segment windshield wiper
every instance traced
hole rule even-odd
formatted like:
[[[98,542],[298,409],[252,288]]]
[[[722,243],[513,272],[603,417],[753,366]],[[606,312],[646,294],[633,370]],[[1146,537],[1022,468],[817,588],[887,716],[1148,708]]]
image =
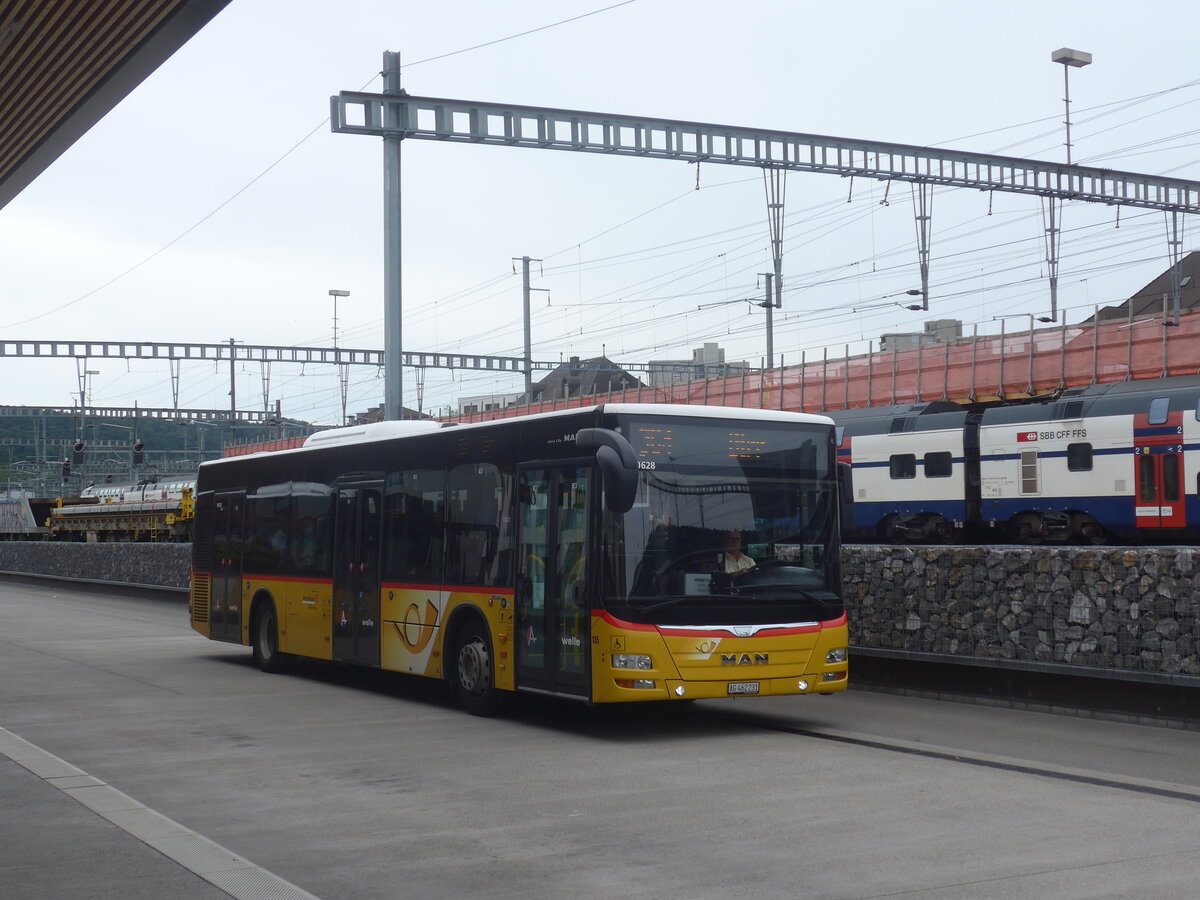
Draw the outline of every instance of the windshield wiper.
[[[827,608],[831,608],[840,605],[839,598],[834,594],[827,598],[821,597],[809,589],[798,584],[784,583],[782,584],[771,584],[753,585],[746,588],[746,593],[760,594],[758,593],[773,594],[777,592],[784,592],[788,595],[785,599],[798,595],[802,599]],[[773,596],[769,599],[779,599]],[[765,596],[760,599],[767,599]]]
[[[742,601],[746,599],[746,595],[736,594],[716,593],[695,594],[675,595],[665,597],[657,602],[651,603],[643,606],[631,604],[639,613],[646,613],[690,600],[706,601],[712,599],[735,600]]]

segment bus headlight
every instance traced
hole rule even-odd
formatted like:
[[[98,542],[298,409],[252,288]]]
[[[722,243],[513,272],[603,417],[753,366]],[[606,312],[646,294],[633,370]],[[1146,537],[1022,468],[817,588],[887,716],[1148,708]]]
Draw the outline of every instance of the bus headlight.
[[[651,657],[647,655],[619,654],[612,655],[612,667],[619,669],[630,669],[649,670],[653,668],[653,662]]]
[[[825,661],[828,664],[844,663],[847,659],[847,648],[843,647],[831,650],[827,653]]]
[[[615,683],[618,687],[636,689],[656,689],[656,684],[653,680],[637,679],[616,679]]]

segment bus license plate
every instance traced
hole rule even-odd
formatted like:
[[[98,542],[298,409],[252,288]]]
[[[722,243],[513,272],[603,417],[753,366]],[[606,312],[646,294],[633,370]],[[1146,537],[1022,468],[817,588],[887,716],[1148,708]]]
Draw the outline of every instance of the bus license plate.
[[[727,690],[729,695],[747,695],[758,694],[760,689],[760,682],[734,682],[728,684]]]

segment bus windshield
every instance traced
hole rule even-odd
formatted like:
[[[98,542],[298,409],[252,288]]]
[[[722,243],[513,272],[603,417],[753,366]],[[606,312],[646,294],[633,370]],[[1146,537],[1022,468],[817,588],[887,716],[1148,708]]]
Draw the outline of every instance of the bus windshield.
[[[633,507],[625,514],[606,513],[606,575],[602,591],[603,605],[616,617],[637,622],[686,625],[791,623],[832,620],[842,614],[838,552],[836,487],[830,426],[764,422],[736,422],[721,419],[652,421],[630,416],[623,428],[638,456],[640,482]]]

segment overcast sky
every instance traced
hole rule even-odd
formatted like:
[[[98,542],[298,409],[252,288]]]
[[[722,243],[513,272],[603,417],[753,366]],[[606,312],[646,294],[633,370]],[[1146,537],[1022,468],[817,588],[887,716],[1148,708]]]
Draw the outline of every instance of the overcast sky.
[[[379,90],[382,52],[402,53],[405,89],[416,95],[571,108],[927,145],[1063,161],[1063,69],[1049,55],[1064,46],[1093,53],[1094,65],[1071,71],[1073,157],[1078,163],[1200,180],[1200,68],[1173,36],[1195,34],[1200,17],[1195,3],[1019,0],[989,7],[945,2],[822,4],[770,0],[741,4],[709,0],[513,0],[509,2],[235,0],[0,213],[0,340],[124,340],[330,346],[334,327],[330,288],[351,291],[337,306],[341,346],[383,348],[382,152],[380,139],[329,132],[328,97],[342,90]],[[729,359],[759,363],[765,351],[765,314],[740,300],[761,294],[757,276],[771,265],[763,179],[754,169],[702,165],[675,162],[413,141],[404,145],[404,349],[521,355],[521,283],[511,258],[536,257],[533,332],[536,359],[606,354],[620,364],[685,357],[706,341],[720,343]],[[786,361],[864,351],[885,332],[921,330],[926,319],[961,318],[968,334],[1023,327],[1050,308],[1041,212],[1036,198],[944,189],[933,201],[930,311],[902,310],[895,296],[920,284],[910,188],[857,180],[793,173],[787,178],[783,311],[776,316],[775,349]],[[1132,294],[1168,266],[1163,214],[1099,207],[1071,203],[1064,213],[1059,305],[1069,322]],[[89,405],[172,406],[170,371],[165,362],[93,360]],[[268,401],[281,400],[285,415],[327,424],[341,417],[336,376],[324,367],[273,366]],[[0,403],[68,405],[79,396],[74,361],[0,362]],[[424,386],[423,409],[519,385],[520,379],[431,370]],[[228,367],[188,363],[180,373],[179,404],[191,408],[228,408]],[[382,371],[351,370],[350,413],[382,403]],[[263,371],[248,363],[236,375],[239,408],[263,408]],[[405,378],[405,403],[415,405],[412,371]],[[1188,221],[1183,250],[1193,249],[1194,226]]]

